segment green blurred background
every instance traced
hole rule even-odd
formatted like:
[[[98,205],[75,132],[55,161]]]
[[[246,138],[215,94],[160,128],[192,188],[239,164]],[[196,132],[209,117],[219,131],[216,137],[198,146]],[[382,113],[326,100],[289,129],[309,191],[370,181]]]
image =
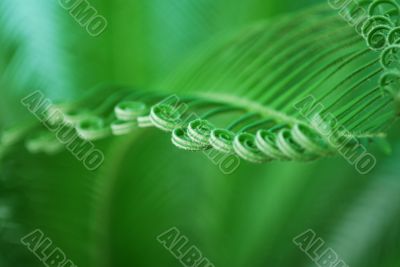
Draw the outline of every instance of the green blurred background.
[[[400,182],[399,178],[400,144],[396,140],[396,130],[392,134],[393,153],[387,156],[377,151],[378,167],[367,176],[360,175],[342,158],[325,159],[310,163],[272,163],[261,165],[243,163],[233,175],[224,175],[204,154],[181,151],[172,146],[168,137],[151,128],[125,137],[111,138],[95,143],[106,153],[105,165],[95,172],[89,172],[68,151],[52,156],[28,153],[21,143],[2,157],[0,173],[0,266],[44,266],[41,262],[20,243],[20,238],[36,228],[42,229],[66,254],[77,266],[114,267],[131,266],[154,267],[182,265],[156,240],[156,236],[172,227],[177,227],[216,267],[317,266],[293,244],[292,239],[309,228],[315,230],[351,267],[400,267]],[[29,92],[39,89],[56,101],[74,100],[91,87],[104,82],[131,85],[144,90],[157,87],[171,72],[201,45],[213,39],[239,30],[258,21],[303,9],[323,1],[299,0],[90,0],[91,4],[108,20],[108,27],[101,36],[94,38],[88,35],[55,0],[0,0],[0,124],[5,128],[24,122],[32,117],[20,104],[20,99]]]

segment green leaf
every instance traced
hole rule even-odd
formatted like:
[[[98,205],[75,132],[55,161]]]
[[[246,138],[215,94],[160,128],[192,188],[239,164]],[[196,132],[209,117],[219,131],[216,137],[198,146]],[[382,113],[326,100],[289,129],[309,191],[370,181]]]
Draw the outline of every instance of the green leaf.
[[[111,87],[99,88],[78,103],[60,106],[66,114],[65,123],[71,123],[83,139],[94,140],[114,134],[119,135],[129,133],[137,127],[153,126],[172,133],[172,142],[179,148],[194,151],[212,148],[225,153],[234,153],[248,161],[258,163],[274,160],[311,160],[341,152],[346,155],[353,152],[362,153],[365,149],[363,145],[378,137],[384,136],[385,130],[397,116],[393,97],[383,93],[378,81],[384,72],[379,53],[366,47],[365,40],[332,11],[325,6],[318,6],[294,15],[258,24],[230,37],[225,37],[209,43],[184,65],[181,70],[159,86],[175,94],[168,97],[168,93],[138,91],[123,87]]]

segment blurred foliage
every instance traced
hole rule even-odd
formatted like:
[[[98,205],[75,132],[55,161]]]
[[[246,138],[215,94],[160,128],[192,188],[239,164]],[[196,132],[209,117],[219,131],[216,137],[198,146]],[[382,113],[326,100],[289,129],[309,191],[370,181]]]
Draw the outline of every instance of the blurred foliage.
[[[400,158],[397,127],[389,135],[394,152],[389,155],[373,150],[378,160],[378,167],[367,176],[360,175],[344,159],[336,158],[307,163],[291,163],[277,162],[261,165],[243,163],[234,174],[226,176],[201,153],[194,154],[175,149],[163,134],[151,129],[141,130],[128,136],[103,140],[95,143],[106,155],[105,165],[95,172],[90,172],[66,150],[56,155],[29,154],[21,142],[5,153],[0,166],[0,266],[44,266],[20,242],[20,238],[39,227],[79,266],[180,266],[179,262],[157,242],[156,236],[175,225],[217,266],[316,266],[292,242],[293,238],[311,227],[352,267],[400,267],[400,187],[398,163]],[[91,87],[103,83],[128,84],[146,90],[159,86],[166,77],[192,53],[208,41],[239,31],[256,22],[313,5],[319,1],[259,0],[240,1],[236,0],[90,0],[91,4],[108,20],[109,25],[105,33],[96,38],[90,37],[56,1],[42,0],[1,0],[0,5],[0,126],[5,127],[34,120],[19,102],[29,92],[39,89],[55,100],[76,99]]]

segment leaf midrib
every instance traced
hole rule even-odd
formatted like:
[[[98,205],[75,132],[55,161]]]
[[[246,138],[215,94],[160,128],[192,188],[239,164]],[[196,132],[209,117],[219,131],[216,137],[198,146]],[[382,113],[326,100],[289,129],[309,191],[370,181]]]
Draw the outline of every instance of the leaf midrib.
[[[229,105],[240,108],[246,110],[250,112],[256,112],[265,117],[268,117],[284,123],[287,123],[291,125],[298,124],[302,124],[311,127],[308,123],[302,120],[295,118],[284,113],[263,105],[251,100],[245,98],[241,98],[236,96],[223,93],[200,92],[198,93],[194,93],[195,96],[211,101]],[[356,138],[371,138],[378,137],[382,138],[386,136],[386,134],[382,132],[375,133],[350,133],[350,135]],[[349,131],[339,134],[345,137],[349,137]]]

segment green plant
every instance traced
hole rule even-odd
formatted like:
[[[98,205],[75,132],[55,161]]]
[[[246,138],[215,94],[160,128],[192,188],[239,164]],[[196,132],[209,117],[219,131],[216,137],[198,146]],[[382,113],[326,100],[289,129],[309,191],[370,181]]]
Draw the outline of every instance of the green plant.
[[[392,209],[376,223],[367,220],[397,201],[398,187],[385,182],[398,174],[392,162],[398,155],[385,156],[372,145],[387,148],[383,140],[398,114],[396,91],[384,90],[388,83],[380,79],[387,71],[381,60],[381,51],[371,50],[363,38],[325,3],[257,23],[255,20],[279,12],[278,2],[243,1],[115,1],[111,4],[101,0],[91,2],[110,21],[107,29],[100,37],[93,39],[55,2],[7,1],[0,2],[0,35],[8,37],[1,40],[1,87],[5,88],[1,102],[2,145],[0,149],[4,194],[3,204],[14,211],[4,244],[8,251],[15,247],[15,257],[2,255],[8,264],[31,264],[31,255],[14,241],[40,226],[81,266],[121,266],[132,263],[139,266],[174,266],[178,263],[156,243],[155,237],[172,226],[180,226],[217,266],[264,266],[267,261],[272,266],[306,266],[311,263],[291,243],[292,238],[309,227],[315,228],[328,239],[344,239],[343,243],[332,242],[354,266],[394,266],[398,261],[396,254],[397,242],[384,239],[392,230],[397,238],[398,210]],[[47,114],[59,109],[65,116],[54,123],[74,128],[83,137],[94,142],[105,154],[104,166],[92,174],[66,152],[55,137],[46,129],[21,105],[20,100],[38,89],[57,104]],[[170,133],[173,144],[187,150],[207,150],[211,147],[225,153],[234,153],[249,162],[322,160],[308,163],[276,162],[260,165],[242,163],[240,168],[227,178],[200,155],[174,149],[164,136],[152,130],[138,130],[142,126],[154,126]],[[343,150],[345,155],[365,145],[377,157],[379,168],[367,176],[357,175],[351,167],[338,158],[324,159]],[[359,240],[367,239],[369,229],[377,235],[368,240],[370,247],[351,250],[351,241],[335,233],[336,229]],[[387,248],[387,255],[371,253],[373,245]],[[335,126],[325,120],[327,115],[335,119]],[[334,133],[331,142],[323,130]],[[30,151],[38,154],[28,154],[24,148],[25,143]],[[294,3],[287,2],[287,9],[293,8]]]

